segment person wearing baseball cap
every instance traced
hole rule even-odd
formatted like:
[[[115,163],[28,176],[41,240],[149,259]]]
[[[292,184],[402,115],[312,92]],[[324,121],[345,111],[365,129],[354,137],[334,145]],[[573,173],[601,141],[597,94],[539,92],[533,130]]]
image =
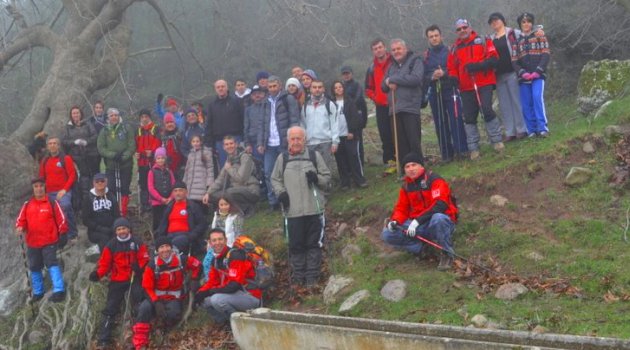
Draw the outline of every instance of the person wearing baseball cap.
[[[90,242],[96,244],[101,252],[110,239],[113,237],[112,226],[115,220],[120,217],[120,212],[115,193],[107,188],[108,182],[107,175],[102,173],[98,173],[93,176],[92,184],[93,186],[85,197],[86,202],[82,210],[82,217],[84,225],[87,227],[87,235]]]
[[[424,160],[419,154],[409,153],[403,158],[402,163],[405,173],[404,182],[400,190],[398,199],[389,222],[383,230],[381,236],[384,241],[395,248],[407,251],[419,257],[424,245],[421,239],[428,239],[442,247],[442,254],[437,270],[447,270],[451,268],[454,253],[451,237],[454,231],[457,220],[458,210],[451,193],[450,185],[437,174],[424,168]]]

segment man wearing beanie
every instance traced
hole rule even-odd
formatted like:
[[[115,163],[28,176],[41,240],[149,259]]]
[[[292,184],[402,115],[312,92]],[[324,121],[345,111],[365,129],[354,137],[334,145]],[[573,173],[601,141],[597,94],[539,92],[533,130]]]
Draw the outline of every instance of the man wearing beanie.
[[[147,180],[148,172],[153,162],[154,153],[157,148],[161,146],[160,131],[159,127],[153,121],[151,117],[151,112],[147,109],[142,109],[138,114],[140,122],[136,136],[136,151],[135,156],[138,168],[138,176],[139,180],[138,184],[140,195],[140,207],[142,211],[147,211],[151,209],[148,202],[148,193]]]
[[[113,191],[109,191],[107,187],[107,174],[99,173],[94,175],[92,182],[93,186],[83,201],[84,205],[82,209],[83,219],[83,223],[87,228],[87,235],[90,242],[97,244],[100,252],[102,252],[106,244],[110,241],[113,236],[112,231],[112,226],[115,220],[120,217],[120,212],[116,196]]]
[[[404,182],[400,190],[398,199],[389,222],[382,232],[381,236],[384,241],[395,248],[407,251],[415,255],[419,256],[424,246],[422,242],[417,236],[433,241],[443,247],[438,270],[447,270],[451,268],[454,253],[451,237],[457,221],[458,210],[454,202],[448,183],[438,175],[424,168],[422,159],[418,154],[410,153],[403,158],[402,163],[405,171]]]
[[[304,70],[300,78],[301,83],[307,99],[310,95],[310,89],[311,85],[314,80],[318,80],[318,78],[315,72],[311,69],[307,69],[305,70]]]
[[[218,79],[214,84],[216,95],[215,99],[211,101],[208,107],[208,111],[204,144],[208,147],[213,148],[218,154],[219,169],[223,167],[227,158],[227,154],[223,149],[223,138],[227,135],[233,135],[238,143],[242,142],[243,138],[244,122],[244,107],[242,102],[233,94],[229,93],[227,82],[222,79]]]
[[[191,290],[196,293],[202,264],[195,257],[176,253],[168,236],[162,236],[155,240],[156,253],[155,257],[149,261],[142,276],[142,285],[147,297],[139,306],[136,321],[132,328],[133,332],[132,342],[136,350],[149,347],[151,326],[151,320],[156,316],[169,328],[174,326],[182,316],[182,301],[188,294],[184,292],[185,273],[191,272]]]
[[[207,226],[207,220],[202,210],[197,203],[187,198],[187,185],[182,181],[177,181],[173,187],[172,194],[174,200],[167,204],[160,225],[155,233],[156,237],[168,236],[173,245],[178,249],[180,253],[188,254],[192,244],[194,248],[193,254],[201,253],[203,249],[203,235]]]
[[[146,246],[139,237],[132,236],[131,226],[127,218],[121,217],[114,221],[112,228],[115,234],[115,238],[111,239],[104,248],[95,270],[90,273],[89,280],[96,283],[111,272],[106,304],[102,312],[103,318],[97,342],[97,347],[105,347],[111,343],[111,334],[116,316],[120,310],[120,305],[124,303],[126,295],[131,287],[129,306],[133,309],[141,300],[143,292],[141,286],[143,270],[149,260],[149,254]]]
[[[266,71],[261,71],[257,73],[256,77],[256,81],[257,85],[264,89],[267,89],[268,81],[270,74]]]

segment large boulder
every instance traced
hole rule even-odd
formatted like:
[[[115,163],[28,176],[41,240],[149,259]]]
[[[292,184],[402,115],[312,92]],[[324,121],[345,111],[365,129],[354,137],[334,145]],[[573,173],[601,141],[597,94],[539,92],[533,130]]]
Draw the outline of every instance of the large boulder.
[[[606,102],[615,98],[622,94],[630,81],[630,60],[618,61],[620,60],[606,60],[599,61],[589,61],[582,69],[578,85],[578,102],[580,113],[588,114],[596,110]]]

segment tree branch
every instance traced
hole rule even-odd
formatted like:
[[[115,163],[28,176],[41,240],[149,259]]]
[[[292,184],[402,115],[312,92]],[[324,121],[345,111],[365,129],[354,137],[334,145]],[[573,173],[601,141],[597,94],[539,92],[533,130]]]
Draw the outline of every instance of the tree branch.
[[[53,51],[55,50],[59,40],[58,36],[46,26],[42,25],[38,25],[27,28],[19,33],[18,34],[12,44],[10,44],[7,48],[0,52],[0,69],[12,58],[23,51],[28,50],[34,47],[46,47]]]
[[[130,58],[134,57],[153,52],[164,51],[175,50],[175,48],[171,46],[161,46],[163,47],[158,47],[150,48],[134,52],[135,53],[130,53],[128,57]]]
[[[124,11],[136,0],[119,0],[117,1],[108,1],[101,9],[99,14],[92,20],[89,23],[78,36],[78,39],[87,45],[95,44],[106,34],[120,24],[120,19]],[[65,0],[68,1],[75,1],[73,0]]]

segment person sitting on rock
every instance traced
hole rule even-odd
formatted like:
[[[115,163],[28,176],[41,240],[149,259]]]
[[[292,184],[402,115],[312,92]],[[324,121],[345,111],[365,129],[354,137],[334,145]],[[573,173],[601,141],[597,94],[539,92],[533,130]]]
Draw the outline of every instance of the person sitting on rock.
[[[451,238],[457,219],[458,210],[451,195],[451,191],[448,183],[438,175],[424,168],[422,159],[417,153],[409,153],[403,159],[402,165],[405,172],[404,183],[399,192],[399,197],[389,222],[382,232],[382,239],[388,244],[398,249],[405,250],[418,256],[423,248],[423,243],[417,236],[436,242],[443,248],[438,270],[447,270],[451,268],[454,252]]]
[[[157,237],[168,236],[172,243],[177,248],[180,253],[188,254],[192,244],[195,249],[201,247],[201,252],[203,251],[203,244],[202,240],[203,234],[207,228],[207,222],[206,218],[198,204],[194,201],[187,198],[187,185],[182,181],[176,181],[172,191],[173,200],[168,203],[164,211],[160,225],[156,231],[155,236]],[[198,249],[192,253],[201,253]]]
[[[102,253],[104,246],[113,238],[112,230],[112,226],[115,220],[120,216],[120,212],[116,196],[113,192],[108,190],[107,183],[107,175],[103,173],[94,174],[93,181],[93,187],[86,196],[83,202],[83,207],[81,211],[83,216],[83,222],[87,229],[87,235],[90,242],[96,244]]]
[[[257,288],[248,289],[248,279],[255,279],[255,270],[245,251],[241,249],[228,249],[225,231],[215,228],[210,231],[210,239],[214,256],[207,282],[199,288],[195,296],[195,303],[202,304],[217,324],[223,325],[229,322],[231,314],[238,311],[244,311],[258,307],[262,296],[262,291]]]
[[[142,273],[149,260],[149,256],[146,244],[139,238],[132,235],[130,222],[124,217],[117,218],[112,227],[116,237],[111,239],[103,249],[95,270],[90,273],[89,280],[95,283],[110,273],[110,280],[105,308],[102,310],[103,318],[97,342],[97,348],[109,346],[111,339],[111,332],[114,326],[115,318],[119,311],[120,305],[124,302],[126,293],[130,290],[130,299],[129,304],[132,308],[141,301],[143,293],[141,286]]]
[[[188,294],[184,292],[185,272],[191,272],[191,289],[196,290],[201,269],[201,263],[195,257],[179,254],[175,251],[168,236],[158,237],[155,244],[157,252],[155,257],[148,264],[144,271],[142,279],[142,286],[148,297],[139,306],[135,324],[132,328],[133,332],[133,344],[136,350],[147,349],[150,339],[151,321],[155,315],[167,327],[171,327],[177,323],[182,314],[182,301]]]

